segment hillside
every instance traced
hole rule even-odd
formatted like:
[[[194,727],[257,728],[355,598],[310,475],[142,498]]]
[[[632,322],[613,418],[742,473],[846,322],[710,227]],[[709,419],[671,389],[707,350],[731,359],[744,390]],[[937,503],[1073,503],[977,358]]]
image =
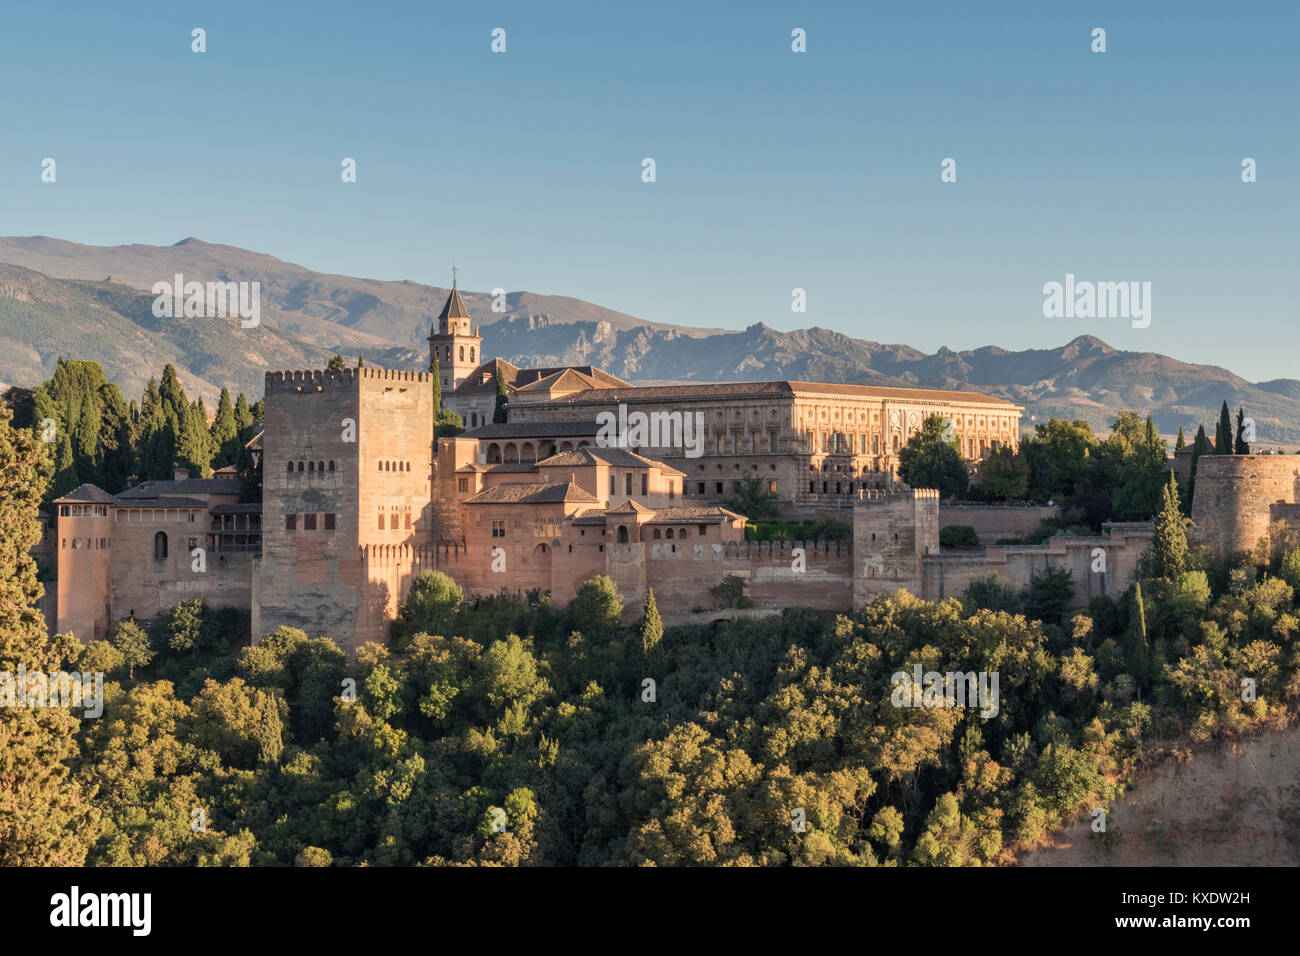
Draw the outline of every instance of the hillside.
[[[396,368],[425,369],[428,329],[448,293],[446,288],[318,273],[267,255],[190,238],[171,246],[90,246],[43,237],[0,238],[0,285],[0,380],[30,385],[47,376],[59,354],[97,360],[131,394],[166,361],[175,363],[186,386],[212,396],[223,385],[257,395],[265,369],[320,367],[334,351]],[[490,293],[461,290],[484,335],[484,352],[522,365],[595,364],[622,378],[638,382],[749,381],[780,378],[978,391],[1016,401],[1026,407],[1025,425],[1052,417],[1082,418],[1101,430],[1121,407],[1152,413],[1160,431],[1172,435],[1181,425],[1191,437],[1198,422],[1212,428],[1223,399],[1254,417],[1262,444],[1300,445],[1300,381],[1288,378],[1254,384],[1220,367],[1190,364],[1157,353],[1118,351],[1094,336],[1080,336],[1060,348],[1015,351],[993,346],[959,352],[944,348],[932,354],[816,328],[783,332],[759,323],[738,332],[650,322],[577,299],[518,291],[507,293],[505,313],[492,313]],[[179,272],[189,279],[262,282],[262,328],[245,331],[224,320],[154,320],[149,287]]]

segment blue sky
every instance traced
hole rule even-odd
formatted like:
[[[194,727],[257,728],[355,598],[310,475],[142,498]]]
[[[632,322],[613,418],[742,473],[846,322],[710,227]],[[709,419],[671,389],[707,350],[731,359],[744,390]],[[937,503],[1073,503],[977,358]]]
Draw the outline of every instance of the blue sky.
[[[785,3],[249,3],[10,4],[0,36],[0,235],[42,234],[91,244],[171,243],[188,236],[255,249],[322,271],[447,285],[453,257],[465,287],[573,295],[650,320],[721,328],[818,326],[915,348],[1050,348],[1089,332],[1117,346],[1225,366],[1253,380],[1297,376],[1300,58],[1295,53],[1300,6],[1293,3]],[[1070,272],[1082,280],[1152,282],[1152,325],[1138,330],[1122,319],[1044,319],[1042,286]],[[58,183],[40,183],[40,161],[57,159]],[[191,28],[206,29],[208,53],[190,52]],[[340,182],[342,158],[357,159],[358,182]],[[1090,52],[1092,28],[1107,29],[1107,53]],[[790,52],[792,28],[807,30],[807,53]],[[939,182],[944,157],[957,160],[957,183]],[[1257,160],[1258,182],[1241,183],[1242,158]],[[791,312],[792,288],[807,290],[807,313]],[[491,53],[491,30],[506,29],[507,53]],[[642,158],[655,158],[657,182],[641,182]]]

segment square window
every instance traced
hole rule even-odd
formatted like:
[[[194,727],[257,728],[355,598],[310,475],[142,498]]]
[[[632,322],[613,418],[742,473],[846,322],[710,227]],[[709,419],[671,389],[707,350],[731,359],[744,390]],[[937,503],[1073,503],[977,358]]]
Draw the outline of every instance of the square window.
[[[313,531],[317,530],[317,515],[314,513],[308,513],[303,516],[304,520],[303,525],[304,531]]]
[[[285,530],[288,532],[293,532],[297,530],[297,514],[287,514],[285,517]]]
[[[468,478],[460,478],[458,481],[458,491],[462,493],[468,492],[469,486]]]
[[[336,513],[324,513],[324,530],[328,531],[332,531],[336,529]]]

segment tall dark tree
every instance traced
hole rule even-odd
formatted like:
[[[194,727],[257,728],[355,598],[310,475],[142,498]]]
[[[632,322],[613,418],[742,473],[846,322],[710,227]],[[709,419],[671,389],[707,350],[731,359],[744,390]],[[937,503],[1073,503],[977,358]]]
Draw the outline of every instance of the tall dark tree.
[[[1216,429],[1215,450],[1215,455],[1233,455],[1233,434],[1229,409],[1225,399],[1222,405],[1219,421]]]
[[[1239,407],[1237,418],[1237,423],[1235,433],[1234,454],[1239,455],[1250,455],[1250,450],[1249,445],[1245,439],[1244,409]]]
[[[1143,569],[1149,576],[1171,578],[1183,573],[1187,566],[1188,545],[1186,531],[1189,522],[1182,511],[1175,474],[1170,470],[1162,495],[1162,503],[1155,520],[1155,533],[1150,546],[1151,559],[1148,566]]]
[[[210,433],[214,450],[215,460],[221,465],[234,464],[238,456],[239,443],[238,438],[239,431],[236,421],[235,413],[228,388],[222,387],[217,412],[212,424]]]
[[[436,349],[431,351],[431,356],[429,366],[429,371],[432,383],[433,409],[435,416],[442,409],[442,389],[440,375],[440,369]]]
[[[497,361],[495,374],[496,392],[496,401],[493,420],[494,423],[504,423],[507,419],[507,401],[508,393],[504,375],[501,364]]]
[[[234,413],[237,433],[244,442],[253,436],[246,431],[254,426],[254,416],[250,408],[246,396],[241,392],[236,400]]]
[[[1183,428],[1184,427],[1180,426],[1178,432],[1175,445],[1175,450],[1180,450],[1187,446]]]

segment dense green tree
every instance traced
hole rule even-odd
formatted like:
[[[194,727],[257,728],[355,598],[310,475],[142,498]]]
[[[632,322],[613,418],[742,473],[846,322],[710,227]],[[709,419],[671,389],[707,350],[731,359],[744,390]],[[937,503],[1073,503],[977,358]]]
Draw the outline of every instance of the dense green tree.
[[[343,372],[347,370],[346,362],[342,355],[336,353],[327,361],[326,371],[334,371]]]
[[[976,488],[983,499],[993,501],[1025,498],[1029,488],[1029,464],[1026,458],[1006,445],[993,450],[980,465],[976,481]]]
[[[623,602],[616,584],[608,576],[599,575],[584,582],[565,611],[572,629],[580,631],[588,637],[612,637],[619,626],[623,609]]]
[[[1054,418],[1047,423],[1034,425],[1035,434],[1021,443],[1021,452],[1029,466],[1029,497],[1039,501],[1055,500],[1059,502],[1088,488],[1098,444],[1088,423],[1080,420],[1069,422]]]
[[[726,508],[753,521],[777,517],[778,511],[775,495],[758,475],[747,475],[732,481],[732,495],[725,502]]]
[[[254,427],[255,419],[245,395],[241,392],[235,402],[234,414],[237,431],[241,441],[246,441],[253,436],[250,430]]]
[[[1180,425],[1177,436],[1175,446],[1175,450],[1180,450],[1186,447],[1187,442],[1186,441],[1183,427]]]
[[[440,571],[421,571],[414,578],[407,596],[400,606],[391,627],[391,635],[397,648],[403,648],[414,635],[421,633],[451,637],[457,616],[464,598],[461,589],[452,578]]]
[[[969,484],[969,473],[961,456],[958,439],[944,440],[945,429],[944,418],[934,415],[926,418],[918,432],[911,436],[899,453],[898,477],[913,488],[936,488],[942,497],[949,498],[965,495]]]
[[[125,666],[128,668],[128,677],[134,681],[134,667],[147,667],[155,657],[149,637],[132,617],[120,622],[113,631],[111,643],[123,656]]]
[[[0,866],[81,866],[99,827],[100,812],[71,769],[80,752],[75,737],[77,719],[64,707],[0,706],[0,857]],[[15,674],[21,664],[26,672],[54,673],[71,664],[77,645],[68,637],[50,638],[37,605],[43,592],[30,551],[41,539],[37,515],[40,491],[35,478],[40,451],[36,438],[26,431],[12,428],[10,410],[0,405],[0,672]]]

